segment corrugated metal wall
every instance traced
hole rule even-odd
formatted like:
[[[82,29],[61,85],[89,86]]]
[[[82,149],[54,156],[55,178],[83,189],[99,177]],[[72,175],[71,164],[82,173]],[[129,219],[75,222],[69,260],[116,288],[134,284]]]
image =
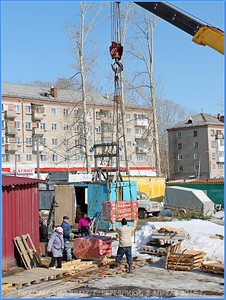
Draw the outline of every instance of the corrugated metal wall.
[[[39,254],[39,216],[38,212],[39,208],[38,187],[38,183],[24,184],[16,185],[16,176],[15,178],[15,185],[8,185],[2,187],[2,270],[7,270],[17,265],[16,258],[18,255],[13,239],[15,236],[19,236],[24,234],[29,233],[35,247]]]

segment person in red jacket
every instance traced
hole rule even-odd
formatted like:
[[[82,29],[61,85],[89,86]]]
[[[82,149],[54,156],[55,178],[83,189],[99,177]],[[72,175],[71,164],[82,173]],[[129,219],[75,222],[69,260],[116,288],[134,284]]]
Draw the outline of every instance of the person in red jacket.
[[[87,214],[83,214],[85,215],[81,218],[80,219],[78,224],[78,228],[79,234],[81,234],[82,237],[86,236],[90,234],[89,227],[91,223],[91,221],[87,216]]]

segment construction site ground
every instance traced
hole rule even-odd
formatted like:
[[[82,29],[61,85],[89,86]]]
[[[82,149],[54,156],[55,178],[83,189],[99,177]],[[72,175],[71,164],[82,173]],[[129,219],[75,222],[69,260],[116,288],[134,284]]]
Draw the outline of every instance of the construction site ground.
[[[195,269],[190,271],[183,271],[169,270],[165,269],[166,258],[151,255],[143,259],[134,256],[133,272],[128,274],[126,263],[124,259],[118,268],[110,269],[114,262],[114,258],[109,258],[102,261],[85,261],[78,259],[71,262],[63,262],[63,269],[53,270],[47,269],[48,264],[48,260],[43,264],[47,267],[40,267],[29,270],[25,270],[21,268],[14,269],[9,274],[3,274],[2,283],[2,298],[91,298],[95,297],[106,298],[224,298],[224,279],[222,275],[204,272],[199,269]],[[145,224],[148,221],[152,220],[152,218],[139,221],[138,228]]]

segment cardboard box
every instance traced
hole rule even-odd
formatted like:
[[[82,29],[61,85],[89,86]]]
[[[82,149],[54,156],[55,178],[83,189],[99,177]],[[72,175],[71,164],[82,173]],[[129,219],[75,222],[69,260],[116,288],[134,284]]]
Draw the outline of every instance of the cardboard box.
[[[120,221],[124,218],[125,218],[129,221],[134,221],[132,220],[138,219],[138,202],[136,201],[115,201],[117,202],[109,201],[106,201],[102,202],[102,211],[101,216],[102,220],[106,222],[111,221],[111,222]]]
[[[74,242],[74,247],[73,252],[76,258],[85,259],[101,259],[105,257],[106,256],[111,256],[112,252],[112,241],[111,237],[105,236],[92,235],[92,236],[83,237],[79,238],[76,238]]]

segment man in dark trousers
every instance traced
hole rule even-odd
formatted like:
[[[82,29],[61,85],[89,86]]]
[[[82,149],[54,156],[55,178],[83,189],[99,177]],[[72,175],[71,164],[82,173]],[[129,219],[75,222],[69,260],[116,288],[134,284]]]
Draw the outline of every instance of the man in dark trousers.
[[[120,228],[116,228],[116,232],[118,233],[119,237],[119,246],[117,252],[117,256],[115,262],[115,264],[113,268],[118,267],[120,262],[125,254],[129,268],[129,272],[132,272],[132,241],[131,239],[134,232],[137,224],[137,220],[134,221],[134,225],[132,226],[127,226],[127,221],[124,217],[121,222],[122,226]]]
[[[61,225],[61,226],[63,229],[63,230],[64,248],[66,253],[67,261],[71,261],[72,260],[71,247],[71,242],[70,242],[73,236],[72,229],[69,223],[69,219],[71,219],[67,216],[65,216],[63,217],[63,221]]]

